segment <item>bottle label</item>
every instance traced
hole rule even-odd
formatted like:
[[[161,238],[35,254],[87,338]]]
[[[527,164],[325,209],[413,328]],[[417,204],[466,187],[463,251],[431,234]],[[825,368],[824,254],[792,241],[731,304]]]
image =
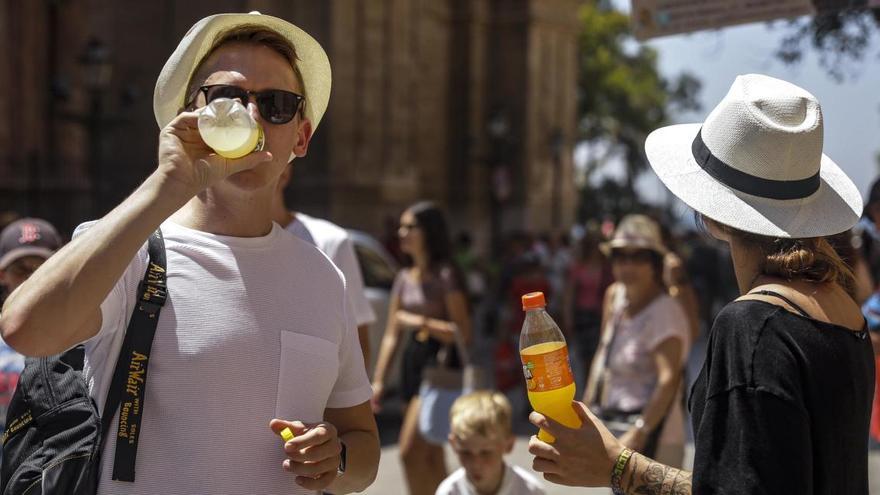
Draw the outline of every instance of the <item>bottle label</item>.
[[[522,364],[527,386],[528,392],[546,392],[556,390],[571,385],[574,381],[569,362],[567,345],[546,353],[521,355]]]

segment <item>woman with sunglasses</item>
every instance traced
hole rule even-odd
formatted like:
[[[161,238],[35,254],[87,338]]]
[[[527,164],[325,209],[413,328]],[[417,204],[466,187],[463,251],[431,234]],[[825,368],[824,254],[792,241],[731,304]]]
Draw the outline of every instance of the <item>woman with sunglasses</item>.
[[[530,444],[535,466],[549,481],[578,486],[611,486],[615,493],[868,495],[868,434],[874,374],[873,354],[863,318],[853,297],[855,282],[852,273],[829,244],[828,237],[851,228],[858,221],[862,206],[859,190],[831,159],[822,153],[823,129],[821,107],[814,96],[793,84],[762,75],[738,76],[727,95],[702,124],[673,125],[651,133],[645,147],[651,166],[669,189],[697,212],[711,235],[729,244],[741,297],[721,310],[711,329],[704,366],[692,390],[689,402],[695,434],[695,457],[693,473],[671,468],[633,451],[620,441],[581,402],[572,405],[585,423],[578,429],[566,429],[534,412],[530,420],[557,437],[552,446],[533,438]]]
[[[445,355],[447,366],[460,367],[461,363],[455,350],[457,341],[465,345],[470,341],[471,325],[466,295],[459,270],[453,263],[450,239],[445,214],[431,202],[420,202],[407,209],[401,216],[399,233],[401,250],[408,259],[410,265],[399,273],[393,285],[386,330],[379,352],[373,380],[374,408],[379,409],[384,393],[384,384],[389,365],[401,340],[405,341],[401,375],[401,393],[406,407],[399,440],[400,453],[410,494],[432,495],[447,475],[442,445],[430,444],[419,432],[418,424],[421,405],[419,394],[424,368],[438,364],[438,359]]]
[[[614,282],[606,292],[603,312],[602,339],[592,366],[584,399],[605,422],[622,443],[647,456],[654,456],[665,419],[680,383],[681,371],[689,342],[687,321],[680,304],[668,295],[663,280],[663,263],[667,250],[662,243],[660,229],[654,221],[644,215],[629,215],[622,220],[610,241],[601,245],[602,251],[610,257]]]

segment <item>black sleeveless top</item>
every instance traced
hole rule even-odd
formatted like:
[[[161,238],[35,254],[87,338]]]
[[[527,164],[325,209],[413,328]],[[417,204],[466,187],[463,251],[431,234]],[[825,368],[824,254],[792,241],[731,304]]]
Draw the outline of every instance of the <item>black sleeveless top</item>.
[[[802,315],[792,313],[779,306],[762,301],[744,300],[729,304],[718,316],[710,332],[705,364],[692,390],[689,405],[692,415],[696,448],[693,479],[693,494],[825,494],[829,495],[868,494],[868,435],[874,384],[874,357],[867,331],[856,332],[840,326],[812,319],[795,305]]]

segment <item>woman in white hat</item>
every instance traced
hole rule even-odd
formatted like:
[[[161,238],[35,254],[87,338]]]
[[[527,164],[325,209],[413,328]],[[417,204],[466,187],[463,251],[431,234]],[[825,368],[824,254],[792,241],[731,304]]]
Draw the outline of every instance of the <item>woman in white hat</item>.
[[[655,221],[643,215],[629,215],[621,221],[611,240],[601,245],[602,252],[610,258],[615,283],[605,292],[601,341],[590,374],[584,399],[622,443],[647,456],[655,456],[660,433],[680,381],[683,360],[688,346],[688,321],[679,303],[667,294],[663,279],[664,256],[669,252],[663,244],[660,229]]]
[[[867,442],[874,367],[872,350],[860,311],[852,296],[853,275],[824,238],[851,228],[858,220],[863,205],[855,185],[822,151],[822,112],[815,97],[795,85],[762,75],[738,76],[729,93],[702,124],[678,125],[657,130],[646,140],[646,152],[654,170],[672,192],[697,211],[711,235],[729,243],[741,296],[719,313],[711,331],[705,364],[689,398],[697,446],[693,473],[673,469],[636,453],[617,440],[581,402],[573,405],[585,424],[569,430],[534,412],[531,420],[557,437],[552,446],[533,438],[529,450],[536,455],[534,465],[549,481],[580,486],[611,486],[615,493],[731,493],[868,494]]]

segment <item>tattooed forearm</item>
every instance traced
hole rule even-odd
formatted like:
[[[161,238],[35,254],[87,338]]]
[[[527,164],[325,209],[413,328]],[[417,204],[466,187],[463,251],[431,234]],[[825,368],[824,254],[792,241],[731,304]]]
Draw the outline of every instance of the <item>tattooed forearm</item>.
[[[692,473],[680,470],[676,470],[672,485],[671,492],[672,495],[692,495]]]
[[[691,495],[691,473],[664,465],[639,454],[634,454],[630,460],[627,467],[629,483],[625,485],[625,493],[636,495]]]

